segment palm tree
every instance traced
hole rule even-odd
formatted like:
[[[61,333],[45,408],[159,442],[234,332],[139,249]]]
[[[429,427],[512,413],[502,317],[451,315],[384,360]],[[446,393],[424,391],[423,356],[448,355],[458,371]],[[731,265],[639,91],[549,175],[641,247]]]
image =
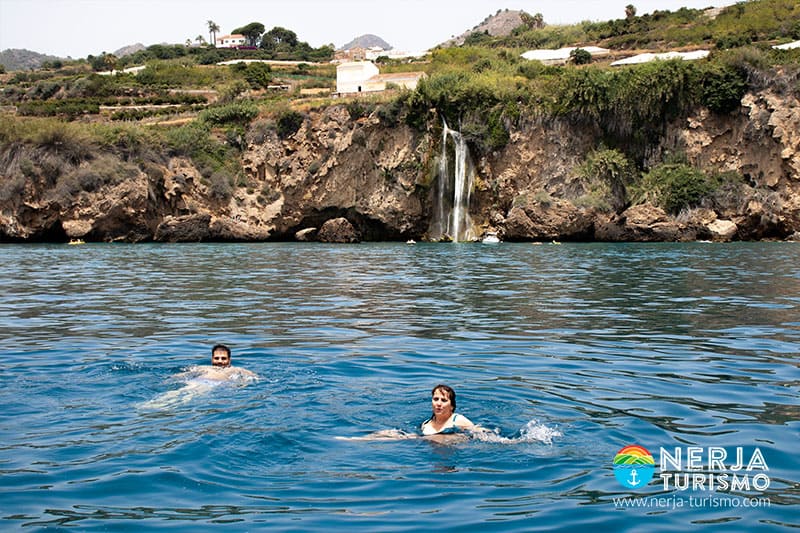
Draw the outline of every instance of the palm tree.
[[[218,25],[212,20],[207,21],[210,37],[210,41],[213,46],[216,46],[216,33],[221,30]]]
[[[196,42],[200,45],[201,45],[205,44],[205,40],[203,36],[202,35],[198,35],[195,39]]]
[[[115,55],[103,53],[102,58],[104,66],[110,71],[113,72],[117,64],[118,59]]]

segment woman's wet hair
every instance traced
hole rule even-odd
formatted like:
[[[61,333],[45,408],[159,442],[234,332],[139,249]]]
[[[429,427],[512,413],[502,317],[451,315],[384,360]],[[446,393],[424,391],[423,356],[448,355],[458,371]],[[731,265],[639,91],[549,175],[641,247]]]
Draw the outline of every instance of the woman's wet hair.
[[[449,386],[443,384],[439,384],[433,388],[431,394],[432,396],[438,390],[444,391],[447,395],[449,399],[454,412],[456,408],[456,394],[453,388]]]

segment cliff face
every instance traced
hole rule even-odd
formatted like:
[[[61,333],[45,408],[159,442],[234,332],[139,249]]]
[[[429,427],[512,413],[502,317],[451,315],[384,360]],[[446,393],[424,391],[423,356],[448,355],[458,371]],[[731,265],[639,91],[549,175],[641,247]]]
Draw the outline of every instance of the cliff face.
[[[188,159],[177,158],[143,168],[102,155],[65,170],[83,183],[109,165],[123,166],[127,177],[119,183],[89,182],[93,186],[56,191],[46,172],[47,153],[29,153],[9,145],[0,156],[4,179],[0,196],[0,240],[65,240],[71,238],[106,241],[291,240],[400,240],[425,238],[433,216],[436,173],[441,137],[433,120],[430,131],[420,132],[403,124],[385,124],[376,115],[353,120],[344,106],[335,106],[311,113],[297,132],[286,140],[269,131],[248,145],[241,160],[247,183],[228,196],[217,196]],[[703,111],[671,125],[652,155],[654,161],[667,152],[685,152],[691,163],[703,168],[738,172],[747,182],[714,204],[674,217],[649,204],[626,208],[609,200],[613,209],[600,210],[579,200],[596,186],[581,179],[576,169],[596,143],[598,132],[557,121],[526,121],[513,131],[507,147],[475,162],[477,174],[470,209],[476,236],[491,230],[507,240],[663,240],[787,238],[800,230],[800,106],[794,96],[768,92],[746,95],[738,112],[723,117]]]

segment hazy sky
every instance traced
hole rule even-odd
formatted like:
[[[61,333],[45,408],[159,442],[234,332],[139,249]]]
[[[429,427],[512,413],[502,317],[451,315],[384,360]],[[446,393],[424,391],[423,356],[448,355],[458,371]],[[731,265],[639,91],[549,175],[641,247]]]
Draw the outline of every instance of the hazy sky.
[[[0,0],[0,49],[22,48],[56,56],[78,58],[110,52],[131,44],[183,43],[200,35],[209,40],[207,20],[214,20],[223,34],[251,22],[261,22],[268,30],[275,26],[282,26],[296,32],[299,39],[316,47],[331,43],[338,47],[365,33],[376,34],[398,49],[406,51],[423,51],[471,28],[500,9],[524,10],[532,14],[541,13],[548,24],[561,24],[623,18],[626,5],[633,4],[640,15],[660,9],[673,11],[683,7],[699,8],[729,6],[734,0],[566,0],[544,1],[506,0],[399,0],[388,2],[376,0],[9,0]]]

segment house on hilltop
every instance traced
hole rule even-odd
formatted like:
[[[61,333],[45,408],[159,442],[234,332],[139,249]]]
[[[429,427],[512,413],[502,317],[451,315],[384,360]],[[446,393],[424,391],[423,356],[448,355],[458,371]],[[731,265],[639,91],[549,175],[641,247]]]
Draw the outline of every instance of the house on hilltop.
[[[339,63],[365,61],[374,61],[381,57],[398,60],[422,57],[427,52],[409,52],[393,49],[387,50],[377,46],[367,48],[359,47],[343,50],[336,50],[333,62]]]
[[[355,47],[350,49],[344,50],[336,50],[334,57],[334,61],[341,62],[354,62],[363,61],[367,59],[367,49],[362,47]]]
[[[367,61],[341,63],[337,67],[337,94],[348,94],[370,92],[378,92],[386,90],[389,84],[412,90],[416,88],[418,81],[425,76],[425,72],[409,72],[403,73],[381,74],[378,68],[374,63]]]
[[[245,36],[240,34],[234,34],[232,35],[228,35],[222,36],[216,39],[215,46],[222,48],[233,48],[246,45],[247,40]]]

